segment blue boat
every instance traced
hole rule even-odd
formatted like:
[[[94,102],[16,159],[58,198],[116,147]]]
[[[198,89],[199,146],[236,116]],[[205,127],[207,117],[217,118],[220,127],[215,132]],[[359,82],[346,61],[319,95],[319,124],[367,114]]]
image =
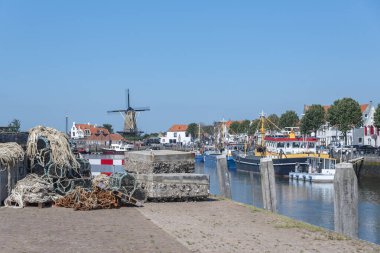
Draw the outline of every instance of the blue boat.
[[[203,163],[204,161],[204,155],[198,152],[196,153],[195,154],[195,162],[198,163]]]

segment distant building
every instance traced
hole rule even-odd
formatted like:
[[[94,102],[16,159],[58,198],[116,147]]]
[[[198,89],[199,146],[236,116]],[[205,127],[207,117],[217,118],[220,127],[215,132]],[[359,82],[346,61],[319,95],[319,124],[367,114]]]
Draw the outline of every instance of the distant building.
[[[186,125],[175,124],[168,130],[165,136],[161,137],[161,143],[164,144],[174,144],[179,143],[186,144],[190,143],[192,139],[190,134],[188,134],[186,133],[188,126]]]
[[[380,138],[379,133],[379,129],[374,126],[374,116],[376,109],[374,105],[371,101],[368,105],[363,112],[363,126],[359,128],[354,129],[353,134],[353,144],[356,145],[370,145],[376,147],[379,145]]]
[[[370,104],[364,104],[360,105],[361,109],[363,122],[363,126],[358,128],[353,129],[347,132],[347,145],[365,145],[378,146],[380,138],[379,135],[379,129],[374,127],[374,114],[376,109],[371,100]],[[319,140],[320,144],[323,145],[341,146],[345,144],[344,136],[342,132],[337,129],[338,128],[332,127],[328,122],[324,125],[317,131],[316,136]],[[305,113],[310,107],[305,105],[304,108]],[[330,106],[323,106],[326,112],[327,112]]]
[[[101,134],[94,134],[84,139],[84,144],[87,146],[91,146],[95,145],[101,147],[107,147],[111,145],[112,144],[122,144],[126,141],[125,140],[120,134],[107,134],[109,135]]]
[[[77,124],[74,122],[70,130],[71,139],[75,140],[78,146],[84,146],[89,147],[87,146],[107,147],[113,144],[121,144],[127,141],[119,134],[111,134],[106,128],[102,127],[97,127],[96,125],[86,124]]]
[[[102,127],[98,127],[89,123],[87,124],[76,124],[74,121],[70,131],[70,137],[73,139],[80,139],[88,137],[92,135],[99,134],[109,135],[110,134],[108,130],[106,128]]]

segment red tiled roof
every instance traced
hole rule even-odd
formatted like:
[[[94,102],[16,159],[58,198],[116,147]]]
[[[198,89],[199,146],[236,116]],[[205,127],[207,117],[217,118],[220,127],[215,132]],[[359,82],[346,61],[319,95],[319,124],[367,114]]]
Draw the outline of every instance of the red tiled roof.
[[[361,104],[361,109],[362,113],[368,108],[369,104],[363,104],[362,106]]]
[[[119,134],[110,134],[109,136],[109,140],[110,139],[113,141],[120,141],[125,139]]]
[[[108,140],[117,141],[121,141],[125,139],[119,134],[115,134],[105,135],[101,134],[99,135],[92,135],[86,138],[86,140],[93,141],[110,141]]]
[[[233,122],[233,121],[230,120],[226,122],[226,127],[229,128],[230,128],[230,127]]]
[[[186,132],[188,127],[187,125],[176,124],[172,126],[168,131],[169,132]]]
[[[82,130],[88,129],[90,131],[91,135],[99,133],[101,130],[104,134],[108,135],[110,134],[108,130],[106,128],[100,127],[96,127],[95,125],[87,124],[75,124],[75,127]]]

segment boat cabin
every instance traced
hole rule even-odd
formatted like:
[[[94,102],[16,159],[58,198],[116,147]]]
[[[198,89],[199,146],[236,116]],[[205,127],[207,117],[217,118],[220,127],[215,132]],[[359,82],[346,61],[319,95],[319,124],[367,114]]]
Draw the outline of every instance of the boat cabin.
[[[317,144],[317,139],[313,137],[307,137],[307,138],[292,136],[273,135],[265,137],[265,145],[268,152],[280,154],[280,153],[287,154],[313,153],[318,153],[316,148]]]

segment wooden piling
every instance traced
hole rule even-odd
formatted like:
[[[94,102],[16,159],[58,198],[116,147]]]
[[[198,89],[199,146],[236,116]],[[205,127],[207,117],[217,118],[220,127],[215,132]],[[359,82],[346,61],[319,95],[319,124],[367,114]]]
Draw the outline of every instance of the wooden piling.
[[[260,168],[261,180],[263,199],[263,205],[266,210],[276,213],[277,211],[277,202],[276,197],[275,182],[275,178],[273,162],[271,158],[262,158],[260,161]]]
[[[358,184],[357,177],[353,168],[353,163],[341,163],[336,165],[336,171],[334,179],[334,217],[335,231],[337,232],[353,238],[358,238]]]
[[[231,198],[231,192],[230,177],[229,172],[227,167],[227,163],[226,156],[222,155],[216,157],[217,172],[219,183],[219,185],[220,195],[226,198],[232,199]]]

